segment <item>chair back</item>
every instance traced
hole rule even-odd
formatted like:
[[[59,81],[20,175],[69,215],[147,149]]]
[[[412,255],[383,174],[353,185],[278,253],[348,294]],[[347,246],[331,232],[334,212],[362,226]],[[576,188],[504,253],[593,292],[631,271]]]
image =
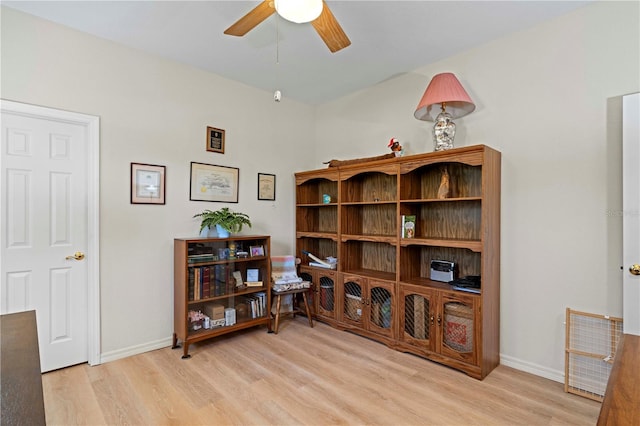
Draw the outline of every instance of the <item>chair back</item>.
[[[271,256],[271,267],[272,289],[277,292],[301,289],[306,289],[310,287],[310,282],[301,280],[303,279],[297,276],[297,265],[300,261],[295,256],[289,255],[282,256]]]
[[[273,282],[295,280],[298,278],[297,271],[297,266],[296,257],[292,255],[283,255],[279,256],[271,256],[271,274]]]

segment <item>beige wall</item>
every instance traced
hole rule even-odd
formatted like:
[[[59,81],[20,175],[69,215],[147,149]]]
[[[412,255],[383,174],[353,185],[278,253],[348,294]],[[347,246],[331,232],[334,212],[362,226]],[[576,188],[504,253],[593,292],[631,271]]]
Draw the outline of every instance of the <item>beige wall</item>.
[[[317,108],[316,141],[325,141],[316,154],[316,167],[326,158],[352,158],[385,153],[388,139],[396,136],[410,153],[432,151],[431,123],[416,120],[412,114],[431,77],[440,72],[455,72],[478,107],[474,113],[457,120],[456,146],[485,144],[502,151],[501,355],[503,363],[561,381],[564,367],[564,317],[566,307],[602,314],[621,316],[621,219],[615,212],[621,210],[621,143],[619,126],[619,96],[640,90],[640,14],[638,2],[606,2],[588,6],[568,15],[417,70]]]
[[[431,151],[430,124],[413,119],[413,111],[431,76],[441,71],[455,71],[477,105],[475,113],[458,120],[457,146],[485,143],[503,152],[502,213],[502,307],[501,350],[503,363],[562,381],[565,307],[615,315],[621,315],[621,222],[614,212],[621,209],[619,132],[616,127],[620,95],[640,90],[638,2],[608,2],[589,6],[556,20],[403,75],[376,86],[316,108],[284,100],[276,105],[268,93],[70,30],[2,7],[2,98],[101,116],[101,224],[102,351],[108,359],[167,344],[172,330],[172,237],[196,235],[198,226],[191,215],[220,204],[189,202],[187,192],[190,161],[240,167],[240,203],[231,207],[249,213],[256,224],[252,231],[274,235],[274,252],[293,250],[293,171],[324,167],[320,162],[335,158],[347,159],[385,153],[388,138],[399,137],[408,154]],[[167,165],[167,206],[130,206],[128,189],[130,161]],[[256,172],[277,173],[277,202],[256,201]],[[204,135],[207,124],[227,130],[227,152],[223,155],[204,152]]]
[[[167,346],[173,331],[173,272],[172,257],[173,237],[197,236],[200,223],[191,217],[206,208],[216,209],[225,204],[189,201],[189,169],[192,161],[240,168],[239,203],[228,206],[251,215],[254,227],[242,233],[267,233],[273,236],[273,253],[292,253],[294,241],[293,171],[305,167],[304,142],[309,139],[314,125],[312,107],[285,99],[279,103],[273,102],[273,95],[202,71],[142,53],[3,7],[2,12],[2,75],[1,98],[10,100],[96,115],[101,118],[100,179],[102,352],[107,359],[157,346]],[[166,206],[131,205],[129,201],[130,162],[158,164],[167,166]],[[277,174],[276,202],[257,201],[257,172]],[[205,151],[205,132],[208,125],[226,130],[225,155]]]

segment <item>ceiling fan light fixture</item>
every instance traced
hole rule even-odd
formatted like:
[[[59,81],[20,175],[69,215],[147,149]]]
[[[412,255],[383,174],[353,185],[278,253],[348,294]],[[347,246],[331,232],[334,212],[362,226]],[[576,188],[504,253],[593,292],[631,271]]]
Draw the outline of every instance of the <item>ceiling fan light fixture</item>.
[[[321,15],[323,8],[323,0],[275,0],[275,8],[277,12],[282,18],[295,23],[305,23],[313,21]]]

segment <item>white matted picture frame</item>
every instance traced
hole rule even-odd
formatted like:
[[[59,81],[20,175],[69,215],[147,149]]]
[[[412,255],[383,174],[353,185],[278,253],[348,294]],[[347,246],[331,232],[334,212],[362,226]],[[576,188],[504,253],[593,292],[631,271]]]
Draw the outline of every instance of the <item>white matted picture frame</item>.
[[[195,201],[225,202],[230,203],[238,203],[238,194],[239,172],[238,168],[201,163],[195,162],[191,162],[190,193],[190,200]]]
[[[264,200],[275,201],[276,187],[276,178],[275,174],[258,173],[258,200]]]
[[[130,196],[130,204],[152,204],[165,205],[165,184],[166,166],[138,163],[131,163],[130,174],[131,179]]]
[[[225,148],[225,130],[213,127],[207,126],[207,135],[206,150],[211,152],[215,152],[219,153],[224,154]]]

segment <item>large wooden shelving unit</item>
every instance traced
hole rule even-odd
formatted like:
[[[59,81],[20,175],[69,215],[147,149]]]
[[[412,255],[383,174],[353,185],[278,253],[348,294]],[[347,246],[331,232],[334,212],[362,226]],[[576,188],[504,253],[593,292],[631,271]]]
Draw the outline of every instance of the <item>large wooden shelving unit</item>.
[[[300,268],[300,275],[314,284],[314,314],[317,320],[379,341],[395,349],[415,354],[463,371],[473,377],[482,379],[499,364],[500,224],[501,153],[489,147],[478,145],[445,151],[367,162],[325,169],[296,173],[296,255],[304,260]],[[453,290],[449,284],[430,280],[430,264],[432,260],[455,261],[457,276],[481,275],[480,295]],[[339,259],[337,271],[309,266],[304,250],[321,257],[335,256]],[[401,219],[403,215],[416,215],[415,238],[401,238]],[[444,200],[437,196],[444,169],[449,174],[450,194]]]

